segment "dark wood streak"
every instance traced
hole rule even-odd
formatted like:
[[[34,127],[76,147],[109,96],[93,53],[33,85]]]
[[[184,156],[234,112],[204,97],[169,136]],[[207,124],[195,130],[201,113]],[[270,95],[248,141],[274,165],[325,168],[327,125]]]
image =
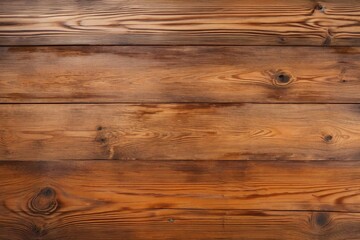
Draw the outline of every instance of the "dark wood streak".
[[[131,1],[121,0],[86,1],[79,4],[77,1],[69,1],[60,5],[50,0],[34,1],[30,4],[24,0],[0,2],[0,45],[62,45],[87,44],[166,45],[311,45],[319,46],[324,45],[353,45],[359,46],[359,12],[360,6],[357,1],[347,0],[328,0],[317,3],[311,0],[299,0],[293,1],[279,0],[265,1],[267,0],[254,1],[250,0],[238,1],[225,0],[220,2],[216,0],[200,1],[185,0],[173,2],[162,0],[157,0],[149,2],[142,0]]]

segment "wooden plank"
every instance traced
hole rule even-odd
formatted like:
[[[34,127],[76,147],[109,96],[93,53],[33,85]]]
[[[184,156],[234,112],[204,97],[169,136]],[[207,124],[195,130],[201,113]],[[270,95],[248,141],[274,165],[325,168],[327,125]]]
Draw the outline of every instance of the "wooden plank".
[[[152,102],[160,103],[179,102],[254,102],[258,103],[299,102],[356,103],[360,102],[360,48],[330,48],[292,47],[275,48],[271,47],[137,47],[20,47],[0,48],[0,102],[10,103],[35,102]]]
[[[261,0],[257,1],[249,0],[236,1],[232,0],[210,0],[204,1],[182,0],[175,1],[159,0],[148,1],[140,0],[117,0],[83,1],[67,0],[60,3],[50,0],[37,1],[15,0],[14,1],[0,1],[0,45],[36,45],[119,44],[134,45],[138,44],[175,45],[286,45],[312,45],[317,46],[326,45],[360,45],[360,36],[359,17],[360,2],[352,0],[326,0],[319,3],[312,0],[296,0],[292,1],[282,0]]]
[[[4,104],[0,106],[0,159],[5,160],[105,159],[180,160],[307,160],[359,160],[360,128],[360,106],[356,104],[214,104],[150,104],[142,105],[120,104]]]
[[[316,240],[320,239],[333,240],[358,240],[360,236],[359,228],[360,222],[360,214],[319,212],[321,213],[250,211],[215,211],[196,211],[188,210],[184,212],[180,211],[159,211],[154,212],[152,217],[150,212],[145,217],[140,214],[121,214],[117,217],[108,215],[109,213],[100,213],[104,216],[84,216],[79,212],[68,218],[59,217],[52,219],[48,217],[41,220],[30,220],[26,217],[10,218],[0,223],[2,230],[0,234],[0,239],[12,239],[16,240],[31,239],[42,239],[47,240],[58,239],[81,240],[97,239],[112,240],[124,239],[129,240],[167,239],[180,240],[186,239],[197,240],[213,240],[217,239],[236,240]],[[174,223],[167,219],[169,215],[179,217]],[[134,216],[136,222],[127,222],[126,216]]]
[[[111,216],[109,222],[104,217],[108,217],[105,212],[103,216],[84,216],[79,212],[77,216],[66,218],[61,217],[53,219],[48,217],[43,220],[31,220],[35,217],[21,217],[17,219],[13,218],[0,222],[1,227],[0,238],[17,240],[30,239],[42,239],[46,240],[59,239],[83,240],[96,239],[112,239],[116,240],[121,239],[131,240],[138,239],[192,239],[196,240],[221,239],[272,240],[316,240],[320,239],[333,240],[358,240],[360,235],[359,228],[360,221],[358,213],[332,213],[322,212],[318,213],[306,212],[239,211],[200,211],[188,210],[184,212],[175,210],[171,211],[159,211],[148,213],[147,217],[137,216],[133,213],[128,217],[135,215],[136,220],[127,221],[122,215],[117,218]],[[168,215],[182,217],[174,222],[170,222]]]
[[[360,173],[359,162],[354,161],[342,162],[335,161],[299,162],[281,162],[277,161],[259,162],[237,161],[91,161],[27,162],[2,162],[0,164],[0,199],[2,203],[0,209],[0,239],[184,239],[310,239],[358,239],[360,235],[360,202],[359,181]]]

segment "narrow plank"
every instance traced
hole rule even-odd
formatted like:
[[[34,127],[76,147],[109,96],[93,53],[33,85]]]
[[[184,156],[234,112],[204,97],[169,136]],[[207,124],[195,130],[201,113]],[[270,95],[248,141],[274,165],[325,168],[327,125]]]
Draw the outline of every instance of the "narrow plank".
[[[356,104],[228,104],[147,104],[143,105],[119,104],[4,104],[0,106],[0,159],[4,160],[111,159],[174,160],[313,160],[359,160],[360,128],[360,106]]]
[[[317,46],[326,45],[360,45],[359,36],[360,28],[358,23],[360,19],[359,13],[360,3],[354,0],[327,0],[319,2],[311,0],[296,0],[292,1],[282,0],[261,0],[257,1],[247,0],[238,1],[228,0],[221,1],[217,0],[198,1],[186,0],[173,1],[161,0],[146,1],[142,0],[117,0],[83,1],[67,0],[60,3],[51,0],[33,1],[29,4],[26,0],[0,1],[0,45],[33,45],[120,44],[133,45],[137,44],[178,45],[220,45],[312,45]]]
[[[279,48],[267,47],[138,47],[20,47],[0,48],[0,103],[73,102],[146,102],[160,103],[183,102],[239,102],[274,103],[281,102],[306,103],[310,102],[323,103],[360,103],[360,62],[360,48],[336,48],[286,47]]]
[[[233,161],[106,161],[8,162],[1,161],[0,166],[0,213],[0,239],[173,239],[292,239],[296,240],[341,239],[360,239],[360,186],[358,180],[360,176],[359,162],[354,161],[292,162],[267,161],[263,162]]]

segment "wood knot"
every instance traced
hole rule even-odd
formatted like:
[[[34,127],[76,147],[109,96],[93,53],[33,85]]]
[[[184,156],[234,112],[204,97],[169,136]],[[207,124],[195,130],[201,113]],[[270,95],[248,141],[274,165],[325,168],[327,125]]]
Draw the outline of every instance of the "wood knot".
[[[96,139],[98,142],[102,143],[106,143],[106,141],[107,141],[105,137],[100,137]]]
[[[325,31],[325,40],[324,38],[323,46],[330,46],[332,41],[333,35],[332,31],[330,29],[327,29],[326,33]]]
[[[311,220],[314,226],[322,228],[326,227],[330,222],[331,219],[329,213],[323,212],[316,212],[312,214]]]
[[[95,140],[95,141],[100,143],[102,144],[106,144],[108,141],[108,136],[109,134],[103,126],[97,126],[96,131],[97,129],[97,134]]]
[[[328,143],[332,142],[333,138],[333,136],[331,135],[325,135],[323,138],[323,140],[327,143]]]
[[[285,86],[289,84],[294,80],[292,75],[284,71],[278,71],[274,74],[273,81],[274,85],[279,86]]]
[[[320,3],[316,4],[316,5],[314,9],[321,12],[325,12],[325,7]]]
[[[169,218],[168,221],[170,223],[174,223],[176,221],[172,218]]]
[[[37,237],[42,237],[46,235],[47,233],[47,231],[43,228],[34,224],[32,225],[31,226],[31,230],[33,234]]]
[[[285,43],[285,38],[284,37],[280,37],[278,38],[280,43]]]
[[[58,203],[56,197],[56,193],[54,189],[50,187],[46,187],[42,189],[31,199],[30,200],[28,204],[29,209],[34,213],[39,214],[48,215],[54,212],[55,212],[58,207]]]

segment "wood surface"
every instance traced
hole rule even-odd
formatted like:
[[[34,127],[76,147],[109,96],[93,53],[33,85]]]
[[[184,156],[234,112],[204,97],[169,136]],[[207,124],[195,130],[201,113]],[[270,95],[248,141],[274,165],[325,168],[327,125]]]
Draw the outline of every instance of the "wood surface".
[[[14,162],[0,161],[0,187],[1,193],[0,238],[5,239],[112,239],[292,239],[296,240],[341,239],[358,239],[360,235],[360,199],[359,186],[360,171],[357,161],[341,162],[337,161],[297,162],[271,161],[265,162],[233,161],[109,161]]]
[[[340,46],[360,46],[360,27],[358,23],[360,19],[360,2],[355,0],[328,0],[324,1],[302,0],[243,0],[239,1],[229,0],[203,0],[199,1],[187,0],[154,0],[150,1],[140,0],[100,0],[96,1],[86,0],[79,1],[69,0],[59,2],[51,0],[34,1],[20,0],[0,1],[0,45],[101,45],[108,44],[115,45],[119,44],[124,45],[301,45],[324,46],[335,45]]]
[[[360,240],[360,0],[150,0],[43,0],[39,1],[13,0],[0,2],[0,240],[111,240]]]
[[[160,104],[15,104],[0,105],[0,153],[3,160],[54,160],[89,159],[195,160],[358,160],[360,143],[360,105],[355,104]]]
[[[149,213],[150,217],[141,216],[136,219],[137,223],[123,220],[127,216],[137,217],[136,213],[124,214],[119,217],[106,215],[93,217],[81,215],[80,209],[78,216],[66,218],[54,218],[48,217],[44,220],[37,220],[33,221],[22,217],[16,219],[6,220],[7,225],[0,223],[3,228],[0,234],[0,239],[8,239],[21,240],[26,239],[35,240],[42,239],[46,240],[59,239],[79,240],[98,239],[110,240],[127,239],[142,239],[146,240],[161,239],[182,240],[180,239],[203,240],[213,239],[236,240],[317,240],[321,239],[328,240],[358,240],[360,235],[359,228],[359,214],[345,213],[303,212],[244,211],[227,211],[224,219],[224,211],[196,211],[192,210],[182,211],[171,211],[161,210],[153,214]],[[182,218],[172,222],[167,218],[169,215]]]
[[[326,48],[300,47],[177,47],[92,47],[20,47],[0,48],[0,103],[22,103],[97,102],[142,103],[205,102],[224,103],[228,102],[289,103],[360,103],[360,59],[359,48],[349,47]]]

